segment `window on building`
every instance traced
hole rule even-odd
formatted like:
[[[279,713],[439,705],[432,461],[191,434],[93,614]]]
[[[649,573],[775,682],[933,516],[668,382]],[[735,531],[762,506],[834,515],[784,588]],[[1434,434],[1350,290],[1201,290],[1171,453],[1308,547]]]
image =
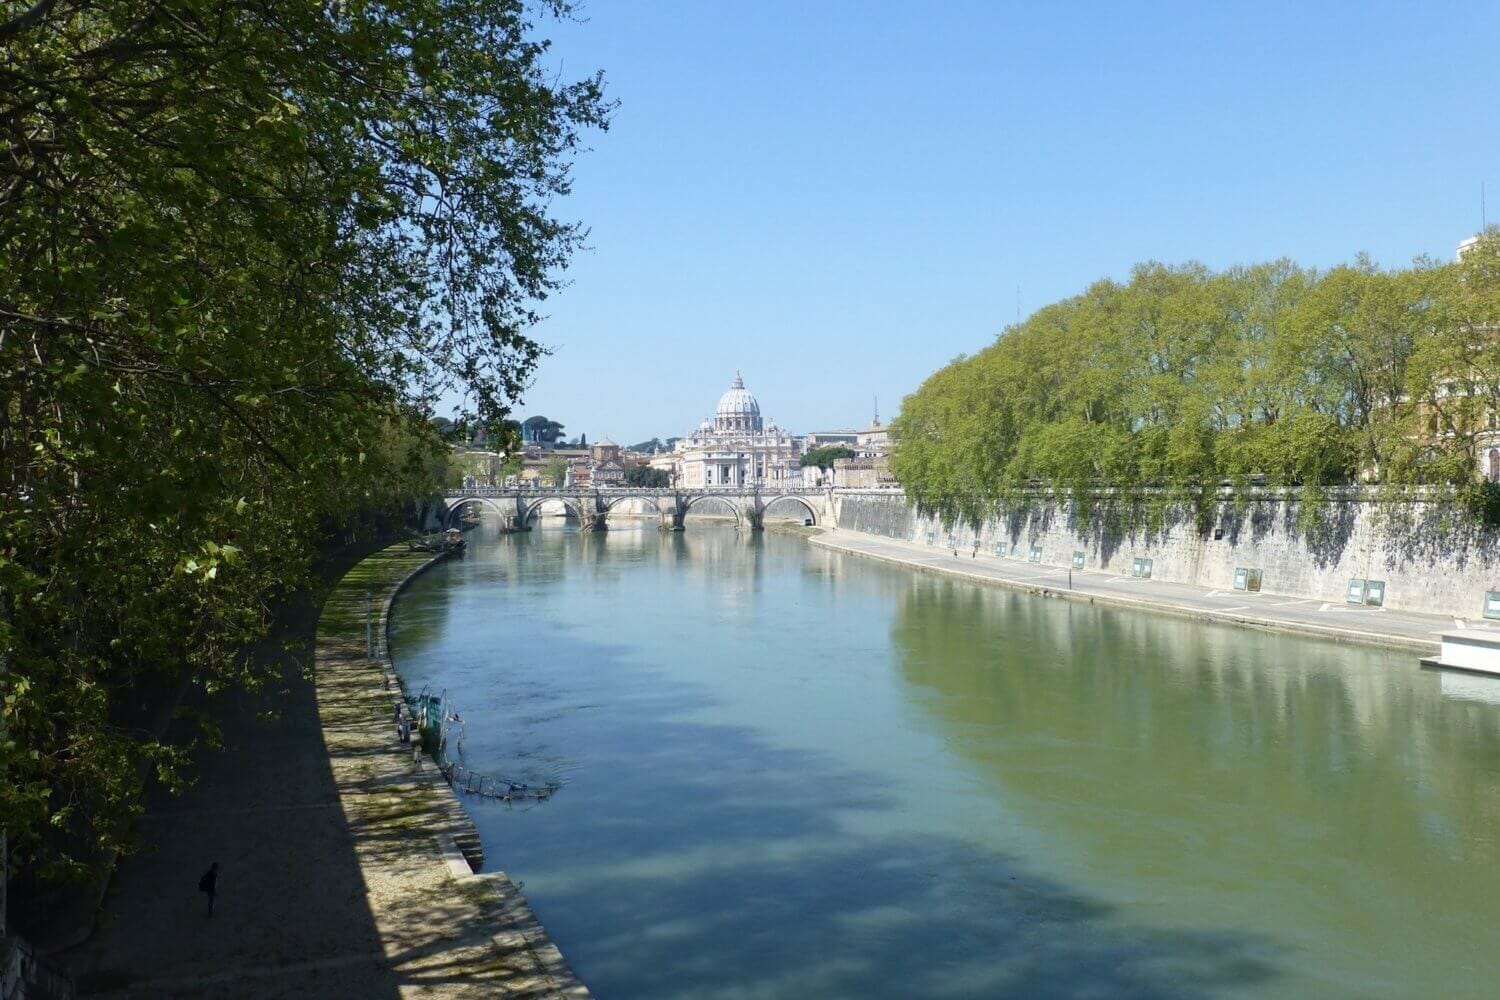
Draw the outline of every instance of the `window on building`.
[[[1500,483],[1500,449],[1491,448],[1488,454],[1488,478],[1491,483]]]

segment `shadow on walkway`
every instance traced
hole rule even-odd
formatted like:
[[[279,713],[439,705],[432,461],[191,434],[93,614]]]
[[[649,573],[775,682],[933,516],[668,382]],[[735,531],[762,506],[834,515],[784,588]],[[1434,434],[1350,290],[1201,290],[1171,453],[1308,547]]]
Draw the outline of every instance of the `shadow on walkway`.
[[[341,809],[320,724],[310,669],[320,601],[306,592],[288,602],[276,631],[254,650],[254,658],[268,667],[268,679],[261,692],[204,697],[190,707],[206,712],[223,730],[223,749],[202,751],[191,774],[196,784],[178,798],[154,788],[138,825],[139,852],[122,859],[106,897],[96,933],[62,958],[72,968],[81,995],[314,997],[325,996],[397,997],[398,983],[383,956],[348,824]],[[211,919],[196,887],[199,876],[214,860],[220,864],[219,896]],[[364,552],[351,550],[330,561],[321,574],[324,580],[337,580]],[[175,724],[171,737],[186,739],[188,727]]]

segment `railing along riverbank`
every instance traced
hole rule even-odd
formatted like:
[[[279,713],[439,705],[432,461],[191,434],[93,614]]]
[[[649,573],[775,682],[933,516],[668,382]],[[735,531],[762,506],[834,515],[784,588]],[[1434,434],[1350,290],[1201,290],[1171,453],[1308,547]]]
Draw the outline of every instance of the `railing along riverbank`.
[[[424,752],[436,762],[438,771],[452,790],[506,802],[545,801],[562,788],[559,783],[517,779],[490,772],[475,771],[463,760],[464,723],[461,715],[453,709],[446,690],[435,694],[425,687],[413,698],[399,692],[394,705],[393,718],[400,741],[413,746],[413,753]],[[453,744],[457,757],[448,753],[450,735],[454,736]],[[395,682],[400,685],[399,674]]]

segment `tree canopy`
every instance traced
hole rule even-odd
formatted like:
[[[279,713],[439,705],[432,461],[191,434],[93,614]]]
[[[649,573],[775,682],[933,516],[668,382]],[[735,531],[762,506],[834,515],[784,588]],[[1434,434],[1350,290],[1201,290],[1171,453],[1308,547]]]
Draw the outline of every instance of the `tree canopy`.
[[[650,488],[668,488],[671,484],[671,475],[667,470],[659,469],[648,466],[636,466],[626,470],[625,481],[628,486]]]
[[[977,354],[952,361],[906,398],[891,430],[897,442],[891,467],[917,504],[948,519],[980,520],[1036,487],[1065,492],[1086,507],[1101,488],[1148,487],[1163,502],[1206,502],[1224,482],[1240,488],[1262,483],[1318,497],[1330,486],[1365,482],[1389,485],[1450,484],[1461,497],[1478,490],[1476,442],[1494,423],[1500,396],[1500,237],[1490,233],[1454,265],[1423,260],[1406,269],[1382,270],[1365,259],[1320,273],[1283,261],[1213,272],[1199,265],[1140,265],[1126,282],[1100,281],[1076,297],[1044,307]]]
[[[0,811],[21,869],[58,870],[121,845],[142,777],[151,768],[170,778],[179,752],[160,743],[154,712],[186,684],[211,689],[256,679],[239,651],[264,630],[271,601],[300,582],[317,541],[354,511],[390,511],[442,481],[447,462],[429,411],[442,392],[471,400],[469,418],[501,428],[543,351],[526,333],[584,231],[552,214],[569,188],[569,164],[585,132],[608,122],[600,77],[561,78],[534,26],[539,17],[569,13],[564,1],[533,10],[518,0],[392,0],[386,3],[265,4],[231,0],[6,0],[0,13],[0,467]]]
[[[812,449],[803,454],[799,461],[800,467],[816,466],[825,472],[831,468],[836,460],[856,457],[855,451],[843,445],[828,445]]]
[[[564,430],[564,424],[540,415],[527,418],[521,425],[527,441],[552,443],[557,441],[561,436]]]

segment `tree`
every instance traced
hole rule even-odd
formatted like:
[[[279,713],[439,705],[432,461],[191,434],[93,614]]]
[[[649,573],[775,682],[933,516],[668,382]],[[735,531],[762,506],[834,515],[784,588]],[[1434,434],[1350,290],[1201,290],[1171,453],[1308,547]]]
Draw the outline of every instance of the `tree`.
[[[566,485],[569,468],[568,460],[560,456],[554,456],[549,460],[544,468],[544,476],[554,488],[561,488]]]
[[[627,450],[643,454],[656,454],[668,449],[659,438],[653,438],[630,446]]]
[[[628,486],[646,488],[668,488],[671,484],[671,475],[667,470],[659,469],[648,466],[637,466],[626,470],[625,481]]]
[[[1477,480],[1476,438],[1500,413],[1500,340],[1493,332],[1499,309],[1500,237],[1488,236],[1452,266],[1419,261],[1411,268],[1384,271],[1365,259],[1319,274],[1283,260],[1215,273],[1199,265],[1141,264],[1124,284],[1103,280],[1007,329],[988,348],[939,369],[905,400],[893,427],[892,469],[916,505],[949,521],[982,521],[1040,488],[1065,493],[1085,512],[1106,489],[1134,488],[1152,517],[1179,502],[1206,516],[1225,481],[1238,489],[1261,483],[1299,490],[1304,499],[1318,500],[1330,486],[1373,480],[1388,484],[1447,483],[1466,489]]]
[[[522,446],[522,432],[520,422],[513,419],[503,418],[489,423],[486,430],[486,443],[491,450],[502,453],[518,451]]]
[[[441,482],[447,453],[426,413],[445,390],[475,401],[465,420],[504,421],[543,352],[526,333],[584,232],[550,214],[569,187],[568,164],[585,130],[608,123],[600,78],[561,81],[520,0],[395,0],[379,5],[45,0],[0,12],[0,296],[0,659],[1,807],[16,866],[31,872],[78,870],[127,842],[128,818],[148,770],[172,779],[183,753],[157,737],[181,690],[257,682],[242,649],[265,630],[270,602],[300,582],[319,541],[360,511],[392,516]]]
[[[810,450],[803,455],[798,463],[803,467],[816,466],[824,471],[830,470],[836,460],[856,457],[856,452],[842,445],[829,445]]]
[[[561,436],[565,426],[544,416],[531,416],[522,425],[526,440],[539,443],[555,443]]]

